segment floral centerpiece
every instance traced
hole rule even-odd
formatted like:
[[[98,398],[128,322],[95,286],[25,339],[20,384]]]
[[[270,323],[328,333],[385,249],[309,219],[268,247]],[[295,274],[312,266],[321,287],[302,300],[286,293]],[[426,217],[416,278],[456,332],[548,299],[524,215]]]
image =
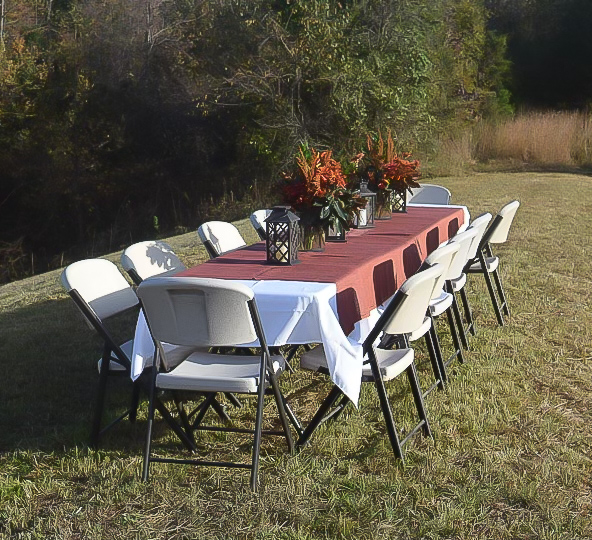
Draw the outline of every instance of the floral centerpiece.
[[[358,166],[367,180],[370,188],[377,193],[376,219],[390,219],[392,211],[405,211],[406,205],[406,191],[411,192],[411,188],[420,186],[418,180],[421,174],[419,170],[419,160],[412,160],[410,153],[397,154],[392,137],[389,130],[386,143],[380,133],[374,138],[369,135],[367,139],[367,148],[366,152],[357,156]]]
[[[339,162],[333,158],[331,150],[321,152],[302,144],[297,156],[294,170],[283,174],[284,182],[283,190],[284,202],[290,205],[300,218],[301,232],[301,250],[322,249],[324,245],[325,234],[328,229],[348,231],[353,217],[366,202],[358,197],[357,191],[348,188],[346,177]]]

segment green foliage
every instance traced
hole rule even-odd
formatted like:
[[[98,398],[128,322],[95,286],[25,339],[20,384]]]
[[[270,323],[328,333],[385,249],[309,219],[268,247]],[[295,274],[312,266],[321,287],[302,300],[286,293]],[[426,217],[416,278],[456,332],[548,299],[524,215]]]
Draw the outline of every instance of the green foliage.
[[[152,216],[159,217],[159,231],[166,232],[179,226],[192,227],[207,218],[208,207],[225,197],[240,201],[255,189],[273,199],[273,184],[303,141],[344,154],[360,147],[367,132],[390,129],[398,145],[411,150],[430,141],[434,135],[491,110],[507,108],[503,92],[505,40],[487,33],[484,0],[435,0],[428,5],[419,0],[174,0],[164,3],[138,4],[132,0],[46,3],[42,8],[28,0],[14,0],[6,28],[5,47],[0,53],[0,170],[6,171],[0,191],[2,241],[13,242],[23,237],[23,249],[52,266],[52,255],[70,251],[70,256],[91,255],[155,234]]]

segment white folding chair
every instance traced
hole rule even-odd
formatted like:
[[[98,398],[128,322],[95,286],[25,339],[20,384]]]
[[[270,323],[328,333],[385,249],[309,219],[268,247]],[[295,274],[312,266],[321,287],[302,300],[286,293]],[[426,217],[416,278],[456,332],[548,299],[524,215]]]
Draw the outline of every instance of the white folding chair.
[[[460,244],[450,243],[439,247],[426,258],[420,270],[439,264],[444,268],[441,278],[436,283],[432,297],[429,303],[427,314],[432,321],[431,334],[434,348],[438,356],[441,380],[447,381],[446,367],[456,358],[464,364],[464,358],[461,343],[455,322],[455,309],[458,310],[454,294],[447,291],[447,284],[452,277],[456,277],[456,272],[453,266],[460,249]],[[442,355],[434,319],[445,313],[454,347],[454,351],[444,362]],[[436,387],[435,383],[424,392],[424,398]]]
[[[201,225],[197,231],[199,237],[211,258],[215,258],[225,253],[245,246],[246,244],[236,227],[230,223],[219,221],[210,221]]]
[[[184,270],[185,266],[167,243],[160,241],[143,241],[132,245],[125,249],[121,256],[121,262],[122,266],[137,286],[144,280],[151,277],[165,273],[173,273],[179,271]]]
[[[508,317],[510,314],[508,303],[503,289],[499,269],[499,257],[493,255],[491,245],[505,243],[513,220],[520,205],[519,201],[512,201],[504,206],[495,217],[481,238],[475,254],[471,257],[466,266],[465,271],[471,274],[482,274],[485,279],[499,326],[504,325],[502,310]],[[493,276],[497,291],[497,297],[490,275]]]
[[[251,489],[256,490],[263,415],[264,396],[269,388],[273,393],[282,425],[282,431],[265,431],[265,433],[285,436],[289,451],[294,449],[283,397],[276,379],[284,371],[284,360],[281,355],[271,356],[266,341],[252,290],[244,285],[226,280],[199,278],[155,277],[142,283],[137,289],[157,351],[154,361],[146,447],[144,457],[143,480],[148,480],[150,463],[159,462],[246,468],[251,470]],[[163,458],[152,456],[152,429],[154,417],[153,399],[156,392],[161,390],[205,393],[209,396],[192,424],[181,408],[179,417],[185,431],[191,440],[195,430],[250,432],[254,434],[251,464],[245,464],[232,462]],[[202,426],[202,422],[209,400],[213,400],[219,391],[257,395],[257,408],[254,430]],[[198,350],[179,364],[170,361],[163,343],[204,348],[215,347],[230,347],[255,341],[260,343],[260,356],[222,355]]]
[[[472,229],[459,232],[448,242],[459,246],[459,251],[450,266],[446,283],[446,291],[453,295],[453,310],[456,320],[459,334],[463,347],[468,350],[469,346],[466,332],[470,331],[474,333],[475,325],[466,292],[465,286],[468,278],[464,272],[464,267],[468,259],[468,254],[474,242],[475,237],[480,233],[477,229]],[[463,322],[456,295],[460,294],[465,313],[465,321]]]
[[[390,349],[381,348],[377,345],[383,334],[406,336],[423,324],[425,314],[437,282],[442,276],[444,269],[439,263],[408,278],[397,291],[364,342],[363,351],[366,359],[364,363],[362,382],[374,382],[377,391],[389,438],[394,454],[398,459],[403,459],[402,447],[421,428],[425,436],[432,436],[424,405],[422,392],[417,376],[414,360],[414,352],[405,341],[406,348]],[[420,420],[401,442],[394,422],[384,382],[394,379],[403,372],[407,374]],[[335,385],[316,413],[300,436],[297,446],[306,444],[313,432],[326,420],[335,419],[347,403],[347,399]],[[328,374],[327,362],[321,345],[301,356],[301,368]],[[336,409],[329,412],[339,397],[342,398]]]
[[[270,215],[271,211],[270,209],[261,209],[253,212],[250,216],[250,221],[253,226],[258,234],[261,240],[266,240],[267,235],[266,232],[266,226],[265,219]]]
[[[131,364],[130,360],[133,343],[132,339],[119,346],[114,340],[105,323],[109,319],[139,307],[138,299],[130,286],[115,264],[105,259],[90,259],[76,262],[68,266],[61,274],[61,283],[82,313],[87,324],[98,333],[103,340],[103,354],[98,364],[100,378],[90,439],[90,446],[96,448],[101,436],[114,425],[129,415],[131,421],[135,420],[139,387],[135,384],[130,409],[101,430],[101,426],[108,376],[129,376]]]
[[[112,318],[139,307],[139,301],[134,291],[114,263],[104,259],[88,259],[71,264],[62,272],[61,279],[62,284],[85,318],[88,325],[97,332],[103,340],[103,353],[98,365],[100,377],[89,446],[96,448],[102,435],[116,424],[128,416],[131,422],[135,422],[140,390],[148,390],[145,377],[141,376],[133,384],[132,396],[130,409],[101,429],[108,376],[121,376],[130,377],[131,363],[130,359],[133,348],[133,339],[119,345],[115,342],[106,324]],[[155,405],[170,425],[172,420],[166,408],[160,400],[155,400]],[[175,423],[172,428],[188,449],[192,448],[191,443],[182,430],[178,430]],[[178,348],[170,352],[177,357],[185,357],[189,351]]]
[[[411,188],[412,194],[407,202],[415,204],[433,204],[446,205],[450,204],[451,194],[449,190],[442,186],[430,184],[421,184],[421,186],[416,188]]]

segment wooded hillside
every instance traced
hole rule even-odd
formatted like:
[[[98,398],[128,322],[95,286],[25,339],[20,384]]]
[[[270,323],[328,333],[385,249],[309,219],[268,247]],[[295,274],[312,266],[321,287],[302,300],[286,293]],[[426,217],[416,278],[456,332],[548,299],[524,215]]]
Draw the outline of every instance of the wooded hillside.
[[[302,140],[347,155],[355,150],[368,132],[391,129],[402,150],[426,149],[435,135],[508,105],[504,82],[509,66],[505,56],[506,40],[499,31],[490,31],[484,0],[141,0],[2,0],[0,69],[0,280],[49,269],[76,257],[95,255],[181,227],[191,228],[214,214],[216,205],[224,197],[234,202],[223,207],[224,218],[234,219],[250,205],[272,202],[277,176]],[[500,0],[496,15],[502,28],[504,10]]]

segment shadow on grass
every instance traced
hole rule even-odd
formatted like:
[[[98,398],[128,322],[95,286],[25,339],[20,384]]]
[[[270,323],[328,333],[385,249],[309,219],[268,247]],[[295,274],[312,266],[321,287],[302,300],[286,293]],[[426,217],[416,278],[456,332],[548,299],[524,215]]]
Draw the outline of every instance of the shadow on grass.
[[[74,446],[87,445],[98,384],[97,362],[102,352],[102,342],[86,325],[69,298],[44,302],[0,314],[0,362],[2,369],[0,420],[0,451],[29,450],[63,450]],[[125,377],[109,379],[105,414],[108,419],[115,417],[127,408],[131,394],[131,381]],[[115,443],[118,447],[131,444],[140,448],[144,429],[124,421],[110,432],[101,443],[102,448]],[[122,339],[133,331],[133,314],[132,319],[121,322],[115,330],[116,335]]]

